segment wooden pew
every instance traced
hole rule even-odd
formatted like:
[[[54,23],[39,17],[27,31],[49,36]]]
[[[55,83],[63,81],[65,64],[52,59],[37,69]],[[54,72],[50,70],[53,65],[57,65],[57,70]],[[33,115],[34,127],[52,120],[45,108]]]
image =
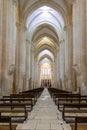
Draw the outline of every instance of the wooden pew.
[[[58,104],[58,99],[61,98],[65,98],[67,100],[69,98],[79,98],[80,100],[81,95],[79,94],[67,93],[57,93],[59,94],[55,93],[53,99],[56,105]]]
[[[33,102],[33,104],[34,106],[37,100],[36,96],[31,94],[12,94],[11,93],[10,98],[12,99],[16,98],[14,99],[23,98],[31,98]]]
[[[31,98],[12,98],[8,99],[4,99],[3,103],[9,103],[10,101],[11,105],[13,103],[24,103],[27,107],[28,105],[29,110],[27,111],[32,111],[33,107],[33,102]]]
[[[87,99],[83,98],[76,97],[74,98],[66,98],[68,99],[64,98],[58,98],[58,104],[57,105],[59,110],[61,111],[61,108],[63,108],[63,104],[66,103],[78,103],[85,102],[86,104],[87,100]]]
[[[75,130],[78,130],[78,124],[81,123],[86,123],[87,125],[87,117],[79,116],[81,117],[75,117]]]
[[[38,95],[34,93],[20,93],[19,95],[23,97],[24,98],[32,98],[34,104],[34,106],[37,101]],[[14,97],[13,95],[12,97]]]
[[[87,95],[81,95],[81,99],[86,99],[86,103],[87,101]]]
[[[35,105],[36,101],[35,96],[26,94],[21,95],[23,94],[19,95],[21,94],[12,94],[8,96],[3,96],[3,99],[2,100],[4,101],[8,99],[10,100],[11,99],[16,99],[14,100],[19,99],[27,99],[27,98],[31,100],[32,100],[32,104]]]
[[[44,89],[45,88],[43,88],[37,88],[33,89],[24,91],[21,91],[25,93],[28,92],[39,92],[37,93],[41,92],[41,94]]]
[[[65,93],[71,93],[71,92],[59,89],[53,88],[48,88],[49,94],[50,92],[50,94],[52,98],[54,94]]]
[[[12,130],[12,126],[11,117],[7,116],[0,116],[0,123],[9,123],[9,130]]]
[[[23,91],[18,94],[31,94],[37,97],[38,98],[41,94],[44,89],[45,88],[38,88],[30,90],[27,91]]]
[[[68,123],[72,123],[75,122],[75,117],[76,117],[75,113],[86,113],[87,115],[87,103],[64,103],[63,105],[62,116],[64,120]],[[68,113],[68,115],[65,114]],[[70,118],[70,120],[67,119]],[[74,112],[74,116],[73,114]],[[79,116],[79,115],[78,114],[78,116]],[[72,121],[72,119],[73,119],[73,120]]]
[[[2,98],[1,97],[0,102],[5,103],[27,103],[28,104],[28,108],[30,108],[29,111],[32,111],[34,104],[32,98]]]
[[[3,102],[6,102],[7,101],[8,102],[7,100],[9,99],[9,101],[13,102],[14,101],[17,99],[18,101],[21,102],[21,98],[23,102],[23,99],[27,99],[27,100],[29,99],[32,100],[32,103],[31,104],[33,104],[31,105],[32,108],[32,105],[35,105],[36,102],[37,100],[37,96],[39,92],[41,93],[43,90],[42,88],[38,88],[38,89],[33,89],[34,90],[24,91],[19,93],[19,94],[11,94],[9,96],[3,96],[3,99],[0,99],[0,100],[2,100]],[[27,98],[28,98],[28,99]],[[19,100],[20,100],[20,101]],[[25,100],[26,101],[26,100]]]
[[[37,99],[36,97],[40,96],[41,92],[42,94],[43,89],[41,87],[40,89],[36,89],[33,91],[31,91],[27,92],[27,91],[20,94],[12,94],[8,96],[2,96],[4,97],[0,99],[0,122],[5,123],[3,122],[8,123],[9,123],[10,128],[8,129],[11,130],[12,130],[12,122],[18,122],[16,123],[24,122],[22,121],[26,120],[27,116],[27,110],[26,105],[30,106],[32,111],[33,106],[35,103]],[[9,114],[8,113],[11,112],[9,113],[14,114],[14,112],[16,113],[23,112],[24,114],[24,116],[14,115],[16,116],[12,115],[14,116],[10,115],[9,115],[7,120],[7,116],[1,116],[5,113]],[[19,121],[16,119],[17,117],[21,118],[22,117],[24,117],[24,120],[22,119],[21,122],[19,118]],[[23,106],[24,110],[25,111],[21,110]],[[16,108],[20,108],[19,110]],[[14,117],[15,119],[15,120],[13,119]],[[6,108],[8,109],[3,109]],[[1,109],[2,107],[2,111]],[[10,107],[10,111],[9,109]]]
[[[26,106],[28,104],[24,103],[0,103],[0,116],[3,116],[4,113],[7,117],[6,113],[7,115],[8,113],[10,118],[11,116],[12,122],[16,122],[19,123],[25,121],[27,117],[27,113]],[[24,114],[23,115],[19,115],[20,112]],[[14,116],[14,113],[18,113],[16,114]],[[20,121],[19,119],[20,117]]]

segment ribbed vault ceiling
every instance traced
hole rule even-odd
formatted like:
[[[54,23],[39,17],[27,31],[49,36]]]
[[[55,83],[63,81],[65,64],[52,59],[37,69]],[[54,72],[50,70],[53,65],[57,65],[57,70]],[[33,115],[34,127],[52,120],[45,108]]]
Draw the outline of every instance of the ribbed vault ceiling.
[[[73,0],[49,0],[51,1],[45,0],[33,0],[35,1],[27,0],[20,0],[20,4],[21,10],[23,13],[23,18],[25,15],[26,22],[26,26],[28,30],[27,33],[27,35],[30,41],[33,43],[35,55],[36,55],[39,62],[44,61],[41,63],[47,62],[51,63],[51,61],[55,61],[55,56],[57,52],[59,44],[59,40],[63,39],[62,38],[63,33],[65,24],[65,18],[70,10],[71,4]],[[36,5],[36,10],[35,8]],[[53,8],[52,6],[53,4]],[[51,58],[48,58],[49,57]]]
[[[58,45],[58,40],[59,40],[58,36],[61,35],[62,31],[64,27],[64,21],[61,15],[55,10],[47,6],[43,6],[39,8],[32,13],[27,19],[26,25],[29,31],[28,33],[30,33],[34,44],[35,54],[36,55],[37,53],[37,57],[39,61],[44,55],[46,55],[44,56],[49,55],[54,62],[54,58],[53,51],[55,52],[57,51],[56,49]],[[46,58],[48,57],[44,57],[44,59]],[[42,53],[41,51],[42,49]]]
[[[49,55],[53,62],[54,60],[54,55],[52,54],[53,53],[46,49],[44,50],[41,52],[40,52],[38,56],[38,60],[40,60],[43,55]]]
[[[59,14],[60,13],[55,10],[47,6],[43,6],[39,8],[32,13],[27,19],[26,25],[28,29],[31,36],[29,37],[32,37],[34,32],[40,25],[49,24],[50,26],[48,27],[52,27],[51,26],[56,30],[54,31],[58,34],[57,35],[61,36],[62,30],[64,27],[64,21],[63,17]]]

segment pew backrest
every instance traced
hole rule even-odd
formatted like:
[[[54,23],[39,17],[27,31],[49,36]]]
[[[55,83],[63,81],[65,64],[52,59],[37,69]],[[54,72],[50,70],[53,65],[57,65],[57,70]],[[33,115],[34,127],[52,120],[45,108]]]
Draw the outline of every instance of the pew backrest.
[[[82,117],[75,117],[75,130],[78,130],[78,123],[86,123],[87,125],[87,117],[80,116]]]
[[[0,123],[9,123],[9,130],[12,130],[12,126],[11,117],[7,116],[0,116]]]

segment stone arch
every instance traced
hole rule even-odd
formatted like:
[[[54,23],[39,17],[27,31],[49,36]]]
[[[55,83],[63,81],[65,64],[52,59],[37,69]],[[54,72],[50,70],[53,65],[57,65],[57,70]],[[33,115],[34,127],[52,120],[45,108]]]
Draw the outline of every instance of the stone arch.
[[[43,6],[47,6],[52,8],[60,13],[60,14],[63,18],[66,25],[68,22],[67,15],[62,7],[57,3],[52,0],[48,1],[42,0],[40,0],[38,4],[38,2],[35,2],[32,6],[28,7],[26,11],[23,13],[24,23],[26,26],[26,22],[27,18],[29,15],[30,14],[35,10]],[[67,12],[68,14],[68,11]]]
[[[39,60],[39,62],[46,57],[52,62],[53,62],[53,59],[48,55],[46,54],[42,56]]]
[[[53,52],[53,49],[48,45],[45,46],[44,44],[42,47],[41,45],[41,49],[40,47],[36,54],[37,55],[41,52],[46,49],[51,52],[54,56],[54,58],[56,54],[54,50]]]
[[[40,32],[42,28],[46,28],[48,30],[52,32],[51,34],[49,33],[50,34],[46,33],[46,32],[41,35],[38,36],[39,38],[40,39],[45,36],[49,37],[55,41],[56,43],[59,39],[59,38],[56,31],[54,27],[49,25],[50,24],[44,24],[40,26],[34,31],[34,33],[32,37],[32,41],[34,41],[36,34]],[[55,37],[54,39],[54,35],[53,37],[52,33],[56,36]],[[37,42],[38,38],[36,38],[36,40]]]

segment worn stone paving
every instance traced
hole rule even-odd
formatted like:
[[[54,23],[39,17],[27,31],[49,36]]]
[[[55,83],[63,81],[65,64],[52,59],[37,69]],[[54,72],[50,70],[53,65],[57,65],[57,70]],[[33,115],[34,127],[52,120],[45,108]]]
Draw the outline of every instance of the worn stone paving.
[[[23,124],[19,124],[16,129],[17,130],[71,130],[71,128],[69,124],[67,124],[63,121],[61,112],[58,111],[57,108],[52,99],[50,96],[50,95],[47,89],[45,88],[43,92],[37,102],[33,109],[33,110],[30,114],[29,112],[28,118]]]

